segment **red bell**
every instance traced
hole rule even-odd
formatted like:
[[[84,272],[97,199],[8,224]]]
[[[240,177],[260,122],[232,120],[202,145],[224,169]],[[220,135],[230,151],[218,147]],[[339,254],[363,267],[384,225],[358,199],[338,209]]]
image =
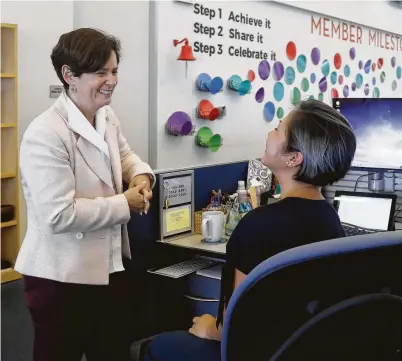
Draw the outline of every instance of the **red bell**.
[[[187,38],[183,38],[185,39],[181,40],[182,41],[174,40],[174,46],[176,46],[181,43],[183,42],[185,43],[182,47],[180,55],[177,59],[177,60],[186,61],[193,61],[197,59],[193,56],[192,48],[189,44],[189,42]]]

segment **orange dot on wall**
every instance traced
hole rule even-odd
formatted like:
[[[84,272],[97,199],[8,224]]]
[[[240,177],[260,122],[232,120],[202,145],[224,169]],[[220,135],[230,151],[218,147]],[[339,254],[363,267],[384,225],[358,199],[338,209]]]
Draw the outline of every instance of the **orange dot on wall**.
[[[248,75],[248,79],[251,83],[252,82],[255,80],[255,72],[253,70],[249,70]]]
[[[289,60],[294,60],[296,56],[297,51],[295,43],[292,41],[290,41],[287,45],[286,49],[286,53]]]
[[[336,53],[334,57],[334,65],[336,69],[340,69],[342,64],[342,59],[340,54],[338,53]]]

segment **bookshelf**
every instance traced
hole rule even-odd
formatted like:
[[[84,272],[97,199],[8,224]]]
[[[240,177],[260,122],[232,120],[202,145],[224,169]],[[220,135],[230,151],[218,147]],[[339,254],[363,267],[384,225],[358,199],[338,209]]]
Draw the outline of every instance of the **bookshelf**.
[[[18,152],[19,143],[18,138],[18,62],[17,25],[13,24],[7,24],[1,23],[1,117],[0,121],[1,143],[1,205],[10,205],[14,206],[14,215],[13,219],[5,221],[1,220],[1,258],[2,262],[1,277],[1,283],[15,280],[21,277],[13,268],[21,243],[20,239],[19,220],[19,187]],[[9,266],[2,264],[8,262]]]

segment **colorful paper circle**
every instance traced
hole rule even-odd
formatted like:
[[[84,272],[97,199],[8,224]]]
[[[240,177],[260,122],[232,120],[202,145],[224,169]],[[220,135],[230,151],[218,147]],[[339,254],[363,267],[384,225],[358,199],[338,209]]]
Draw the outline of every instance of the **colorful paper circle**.
[[[401,79],[402,77],[402,70],[401,66],[398,66],[396,70],[396,75],[397,79]]]
[[[261,89],[260,87],[256,93],[255,98],[255,100],[258,102],[256,103],[260,103],[264,100],[265,92],[265,91],[263,87],[261,87]]]
[[[353,48],[350,48],[349,53],[350,59],[353,60],[354,60],[356,55],[356,51],[355,48],[351,47]]]
[[[349,65],[345,65],[344,69],[344,73],[345,77],[349,77],[351,72],[350,66]]]
[[[334,57],[334,65],[336,69],[340,69],[342,64],[342,59],[340,54],[338,53],[336,53]]]
[[[275,105],[271,102],[267,102],[264,106],[264,116],[267,121],[271,121],[274,119],[275,115]]]
[[[303,92],[307,92],[309,89],[309,82],[307,78],[303,78],[301,84],[301,88]]]
[[[273,94],[276,101],[278,101],[278,102],[282,100],[284,96],[284,87],[282,83],[280,82],[276,82],[273,89]]]
[[[284,74],[284,67],[282,63],[278,61],[279,62],[275,62],[273,66],[273,77],[275,81],[277,81],[281,80]]]
[[[328,60],[324,60],[321,65],[321,69],[322,73],[325,77],[329,75],[330,71],[330,64]]]
[[[319,82],[319,88],[321,92],[326,92],[327,90],[327,86],[328,86],[326,77],[323,77]]]
[[[305,55],[299,55],[297,59],[297,69],[299,73],[304,73],[305,69],[306,71],[307,59]]]
[[[311,58],[312,62],[314,65],[318,65],[320,61],[320,49],[316,47],[312,49],[311,54]]]
[[[289,60],[294,60],[296,56],[297,51],[295,43],[292,41],[291,41],[287,44],[286,49],[286,53]]]
[[[278,119],[282,119],[284,115],[284,111],[283,108],[279,107],[278,106],[277,112],[276,114]]]
[[[365,63],[364,67],[364,71],[367,75],[370,71],[371,69],[371,60],[369,60]]]
[[[248,79],[251,83],[252,82],[255,80],[255,72],[253,70],[249,70],[248,75]]]
[[[316,80],[316,76],[315,73],[312,73],[310,76],[310,81],[313,85],[314,84]]]
[[[297,105],[301,100],[301,94],[300,90],[296,87],[294,87],[291,92],[291,102],[293,105]]]
[[[331,84],[334,85],[337,83],[337,74],[334,70],[331,74],[330,78],[331,80]]]
[[[288,85],[294,84],[293,83],[295,79],[295,71],[292,67],[288,66],[285,71],[285,83]]]
[[[263,60],[259,63],[258,70],[259,75],[262,80],[267,80],[270,74],[271,69],[269,63],[265,60]]]

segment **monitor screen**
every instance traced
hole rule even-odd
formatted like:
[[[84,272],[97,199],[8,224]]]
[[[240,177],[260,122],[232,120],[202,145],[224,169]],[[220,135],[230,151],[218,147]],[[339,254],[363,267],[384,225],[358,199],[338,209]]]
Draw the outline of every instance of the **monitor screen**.
[[[340,221],[361,227],[386,231],[388,229],[391,212],[393,212],[392,206],[393,200],[390,198],[369,197],[346,195],[339,195],[335,197],[334,201],[338,202],[337,208]]]
[[[339,111],[346,117],[351,124],[355,132],[357,139],[357,147],[354,160],[352,164],[353,167],[392,170],[402,170],[402,98],[345,98],[343,99],[333,99],[333,107]]]

